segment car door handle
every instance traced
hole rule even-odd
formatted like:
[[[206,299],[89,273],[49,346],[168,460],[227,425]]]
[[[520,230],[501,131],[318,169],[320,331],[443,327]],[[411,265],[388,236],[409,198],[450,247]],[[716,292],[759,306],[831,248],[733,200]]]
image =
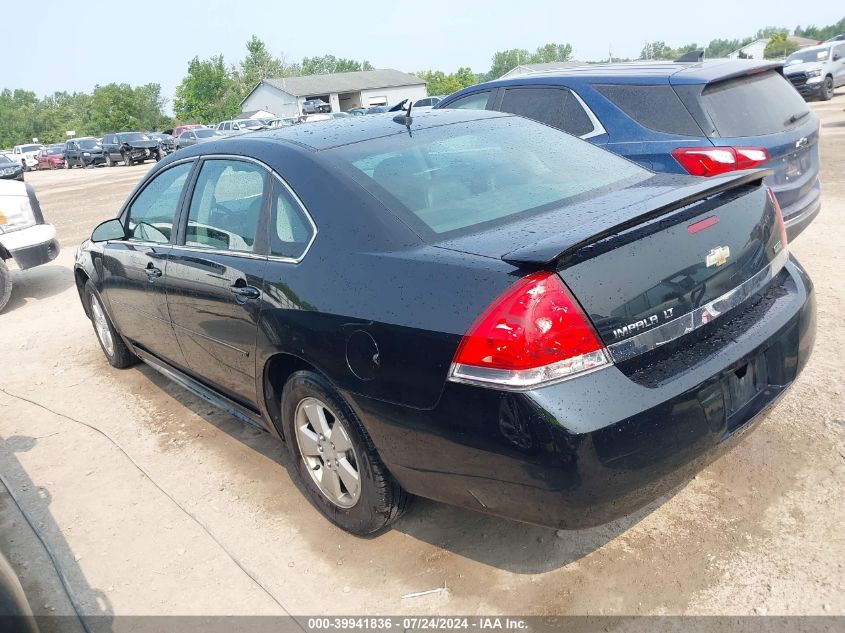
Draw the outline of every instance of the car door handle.
[[[161,277],[163,273],[162,270],[156,267],[151,264],[149,264],[145,270],[149,281],[151,282],[156,279]]]
[[[261,293],[259,289],[245,284],[242,280],[240,280],[230,287],[231,292],[237,296],[239,300],[259,299]]]

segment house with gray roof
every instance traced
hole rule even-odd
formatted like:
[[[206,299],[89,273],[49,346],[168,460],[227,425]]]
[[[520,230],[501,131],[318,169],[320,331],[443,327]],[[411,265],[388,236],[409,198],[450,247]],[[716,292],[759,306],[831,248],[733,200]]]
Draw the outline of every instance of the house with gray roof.
[[[377,70],[266,79],[258,84],[241,102],[242,111],[264,110],[280,117],[301,115],[304,101],[311,99],[321,99],[331,105],[333,112],[349,110],[353,108],[392,104],[407,98],[416,100],[427,96],[426,83],[419,77],[392,69]]]

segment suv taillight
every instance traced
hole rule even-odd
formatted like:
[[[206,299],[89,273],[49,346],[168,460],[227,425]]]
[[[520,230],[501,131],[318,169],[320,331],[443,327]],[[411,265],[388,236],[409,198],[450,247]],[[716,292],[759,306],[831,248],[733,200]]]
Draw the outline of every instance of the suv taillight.
[[[483,312],[462,339],[452,364],[449,377],[451,381],[487,385],[507,389],[527,389],[576,376],[609,365],[611,361],[604,347],[586,316],[559,277],[554,272],[538,272],[520,279]]]
[[[712,176],[732,171],[754,168],[763,164],[770,160],[770,156],[766,148],[756,147],[681,147],[672,151],[672,155],[689,174],[697,176]]]

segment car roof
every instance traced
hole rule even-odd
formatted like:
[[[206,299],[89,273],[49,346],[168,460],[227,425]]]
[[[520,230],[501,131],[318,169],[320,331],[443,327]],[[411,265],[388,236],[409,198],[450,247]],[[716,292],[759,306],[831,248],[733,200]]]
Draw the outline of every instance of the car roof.
[[[402,113],[383,113],[359,117],[332,118],[313,125],[305,124],[255,132],[239,138],[243,140],[273,140],[293,143],[312,150],[317,151],[397,134],[407,134],[408,130],[404,124],[395,122],[393,117],[404,117]],[[479,120],[514,116],[506,113],[481,110],[427,110],[417,115],[412,112],[411,132],[430,128]]]
[[[479,85],[494,87],[500,85],[553,83],[557,79],[563,83],[570,79],[580,79],[591,83],[603,81],[612,83],[616,81],[628,83],[634,80],[640,83],[668,83],[671,77],[671,83],[704,84],[736,76],[758,72],[781,67],[783,63],[766,60],[746,60],[714,59],[697,62],[634,62],[610,64],[594,64],[534,73],[490,81]],[[464,90],[469,91],[478,85]]]

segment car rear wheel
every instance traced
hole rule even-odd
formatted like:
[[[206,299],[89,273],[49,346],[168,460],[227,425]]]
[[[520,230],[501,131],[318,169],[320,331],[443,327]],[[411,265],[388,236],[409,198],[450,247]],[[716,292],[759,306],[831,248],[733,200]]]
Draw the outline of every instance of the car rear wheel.
[[[85,286],[86,296],[88,303],[90,316],[97,338],[108,361],[113,367],[120,369],[131,366],[136,363],[138,359],[125,343],[115,329],[92,282],[88,281]]]
[[[822,100],[828,101],[832,99],[834,95],[834,83],[832,77],[829,76],[825,78],[824,85],[822,91]]]
[[[410,498],[389,473],[380,458],[371,439],[354,412],[328,380],[313,371],[298,371],[292,375],[285,385],[282,393],[281,408],[289,452],[301,484],[310,500],[323,515],[343,529],[358,535],[369,535],[385,528],[405,511]]]
[[[0,259],[0,312],[4,309],[10,299],[12,286],[11,273],[4,261]]]

